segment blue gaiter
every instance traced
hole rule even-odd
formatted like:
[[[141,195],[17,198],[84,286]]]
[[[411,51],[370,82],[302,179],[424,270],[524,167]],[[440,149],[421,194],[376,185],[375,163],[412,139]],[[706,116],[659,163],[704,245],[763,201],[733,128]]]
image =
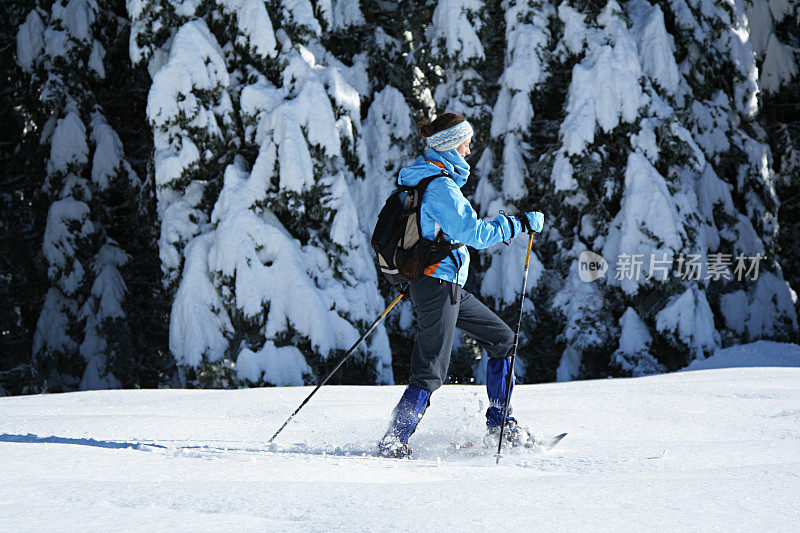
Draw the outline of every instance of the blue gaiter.
[[[394,411],[394,417],[389,432],[397,436],[402,443],[406,443],[408,439],[415,430],[425,411],[429,403],[431,392],[410,384],[403,394]]]
[[[490,406],[487,410],[486,414],[488,427],[499,427],[502,423],[503,410],[504,406],[507,383],[510,376],[511,365],[509,357],[504,358],[489,358],[487,365],[487,374],[486,379],[487,391],[490,402]],[[513,378],[511,385],[513,393]],[[509,406],[509,415],[511,411]]]

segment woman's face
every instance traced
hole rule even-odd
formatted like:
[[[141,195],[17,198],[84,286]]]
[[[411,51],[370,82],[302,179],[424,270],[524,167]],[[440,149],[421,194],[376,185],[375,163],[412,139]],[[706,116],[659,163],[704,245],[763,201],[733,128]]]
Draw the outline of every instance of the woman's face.
[[[472,140],[472,136],[468,137],[462,144],[457,147],[457,152],[463,157],[465,157],[471,153],[470,149],[470,145]]]

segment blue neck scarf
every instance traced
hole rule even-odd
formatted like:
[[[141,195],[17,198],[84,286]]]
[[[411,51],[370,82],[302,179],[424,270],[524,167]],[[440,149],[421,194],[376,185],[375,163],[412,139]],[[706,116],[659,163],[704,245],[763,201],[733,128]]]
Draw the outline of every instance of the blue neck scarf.
[[[424,156],[429,160],[435,160],[443,163],[447,171],[451,173],[451,177],[459,187],[463,187],[467,180],[470,173],[470,166],[462,156],[454,149],[448,151],[440,152],[430,147]]]

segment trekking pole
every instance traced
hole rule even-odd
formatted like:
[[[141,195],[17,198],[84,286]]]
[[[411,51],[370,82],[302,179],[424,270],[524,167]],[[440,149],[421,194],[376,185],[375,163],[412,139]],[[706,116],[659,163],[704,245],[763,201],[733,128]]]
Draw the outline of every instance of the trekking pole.
[[[404,289],[379,316],[361,336],[342,358],[338,363],[325,377],[305,399],[269,440],[268,443],[272,442],[291,420],[308,402],[311,398],[338,370],[352,354],[358,346],[374,329],[396,304],[406,293],[408,289]]]
[[[519,334],[522,320],[525,295],[532,246],[534,236],[534,232],[529,232],[529,238],[528,242],[522,290],[520,298],[520,310],[519,317],[514,339],[514,345],[510,365],[510,373],[506,387],[505,400],[499,440],[496,458],[496,464],[498,464],[501,457],[501,449],[508,412],[511,389],[514,379],[514,366]]]

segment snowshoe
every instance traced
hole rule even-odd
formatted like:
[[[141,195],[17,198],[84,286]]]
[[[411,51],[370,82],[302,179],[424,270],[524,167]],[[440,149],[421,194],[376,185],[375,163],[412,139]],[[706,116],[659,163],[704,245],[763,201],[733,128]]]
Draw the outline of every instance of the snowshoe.
[[[403,443],[396,435],[391,434],[387,434],[380,442],[378,446],[378,456],[385,458],[398,458],[396,459],[410,458],[412,453],[410,448],[407,443]]]
[[[536,437],[530,433],[529,429],[519,425],[516,419],[512,417],[508,417],[506,421],[505,428],[503,432],[503,447],[520,447],[531,448],[537,445]],[[501,426],[488,426],[486,435],[484,437],[484,446],[496,448],[500,438]]]

